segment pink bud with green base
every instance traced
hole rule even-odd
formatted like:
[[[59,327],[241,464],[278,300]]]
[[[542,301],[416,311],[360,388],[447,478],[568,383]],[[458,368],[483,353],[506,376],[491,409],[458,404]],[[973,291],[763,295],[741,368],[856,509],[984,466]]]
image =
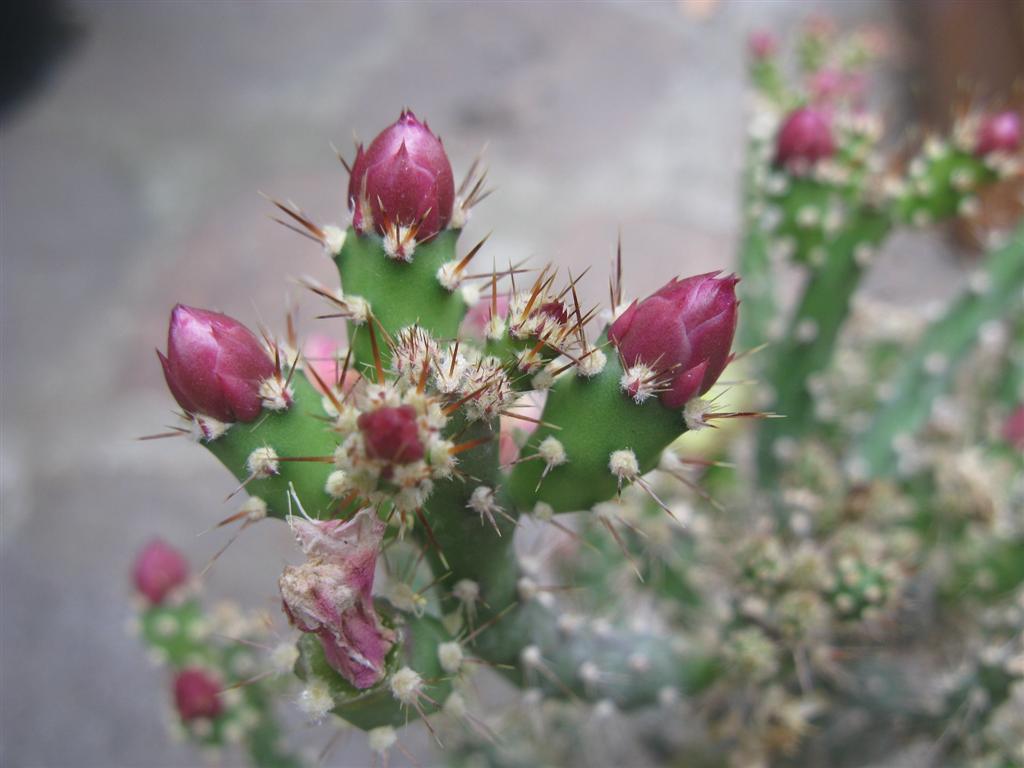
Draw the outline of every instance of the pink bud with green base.
[[[251,422],[258,418],[263,407],[259,390],[262,382],[275,374],[274,364],[258,338],[240,322],[226,315],[178,304],[172,311],[168,333],[167,354],[158,353],[168,386],[177,403],[189,414],[207,416],[222,422]]]
[[[365,150],[360,146],[352,166],[348,191],[349,205],[353,213],[353,225],[360,233],[372,230],[383,236],[389,226],[418,227],[415,238],[421,242],[430,238],[446,227],[450,220],[455,199],[454,179],[450,163],[440,140],[411,111],[405,110],[397,121],[380,133]]]
[[[787,116],[779,130],[776,140],[775,164],[792,172],[800,172],[808,170],[818,162],[834,155],[837,150],[833,134],[831,116],[826,110],[809,106],[796,109]]]
[[[674,279],[645,300],[631,304],[610,327],[609,336],[627,367],[643,364],[655,371],[666,384],[660,395],[663,404],[670,408],[680,408],[693,397],[704,394],[715,383],[730,360],[730,351],[736,328],[738,303],[735,291],[738,278],[734,276],[719,277],[720,272],[711,272],[679,280]]]
[[[134,587],[152,605],[160,605],[172,591],[186,582],[188,575],[188,563],[179,551],[161,539],[153,539],[141,550],[135,561],[132,572]]]
[[[996,152],[1013,153],[1020,149],[1022,133],[1020,115],[1012,111],[1006,111],[986,117],[979,127],[975,152],[976,156],[984,156]]]
[[[214,719],[222,713],[223,705],[219,698],[222,683],[211,671],[198,667],[189,667],[178,672],[174,680],[174,696],[177,712],[183,721],[189,722],[201,719]]]

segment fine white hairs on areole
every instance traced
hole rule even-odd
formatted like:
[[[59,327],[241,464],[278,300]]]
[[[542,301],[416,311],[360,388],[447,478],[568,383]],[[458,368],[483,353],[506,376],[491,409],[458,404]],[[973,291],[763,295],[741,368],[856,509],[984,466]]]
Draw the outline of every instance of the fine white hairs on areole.
[[[614,476],[618,478],[620,482],[634,480],[640,476],[640,467],[635,453],[630,449],[621,449],[611,452],[609,460],[609,469]]]
[[[263,446],[253,450],[248,457],[246,461],[246,467],[249,474],[253,479],[264,479],[279,474],[280,466],[278,455],[272,447],[268,446]]]

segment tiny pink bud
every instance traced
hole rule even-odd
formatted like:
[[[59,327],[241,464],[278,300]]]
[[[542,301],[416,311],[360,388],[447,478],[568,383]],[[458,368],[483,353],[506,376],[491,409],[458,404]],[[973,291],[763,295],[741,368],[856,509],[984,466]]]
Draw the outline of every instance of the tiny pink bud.
[[[174,694],[177,711],[183,721],[190,721],[203,718],[214,719],[224,710],[218,695],[221,689],[221,683],[210,671],[197,667],[189,667],[181,670],[174,679]]]
[[[1017,151],[1021,145],[1021,120],[1019,115],[1011,110],[985,117],[979,128],[975,154],[982,157],[993,152],[1002,152],[1011,153]]]
[[[766,30],[759,30],[750,34],[748,41],[748,49],[752,57],[757,61],[763,61],[771,58],[775,56],[778,49],[778,42],[775,36],[770,32]]]
[[[375,568],[385,527],[373,511],[366,508],[349,521],[338,520],[316,521],[290,517],[289,523],[307,559],[301,566],[287,566],[279,581],[284,610],[292,623],[302,632],[317,634],[321,642],[328,664],[353,685],[361,689],[370,688],[383,678],[386,657],[394,642],[394,633],[381,623],[373,605],[372,592]]]
[[[167,356],[158,352],[168,386],[179,405],[190,414],[200,414],[225,422],[251,422],[261,414],[262,402],[259,392],[261,382],[274,374],[274,365],[258,338],[241,323],[225,315],[177,304],[172,311],[168,334]]]
[[[357,424],[362,434],[367,455],[372,458],[397,464],[405,464],[421,459],[424,454],[424,448],[420,440],[416,411],[411,405],[404,405],[397,407],[382,407],[375,410],[362,413],[357,420]]]
[[[520,448],[516,440],[516,433],[531,435],[538,427],[536,421],[540,419],[542,414],[542,408],[534,394],[522,397],[515,407],[509,410],[509,415],[500,416],[499,459],[503,465],[511,465],[518,457],[520,453]]]
[[[358,383],[361,377],[355,370],[349,369],[345,374],[338,388],[338,380],[344,361],[344,355],[337,341],[330,337],[322,334],[312,334],[303,345],[303,356],[305,360],[304,372],[310,384],[322,394],[327,394],[321,384],[338,389],[345,395]]]
[[[175,548],[160,539],[154,539],[144,546],[136,558],[132,571],[134,586],[152,605],[159,605],[171,591],[185,582],[188,576],[188,564],[182,554]]]
[[[453,172],[442,143],[411,111],[405,110],[397,121],[379,134],[365,151],[360,146],[352,166],[348,191],[349,205],[353,213],[353,224],[360,232],[372,229],[383,235],[388,225],[406,227],[419,226],[415,238],[422,242],[446,227],[451,217],[455,196]]]
[[[463,324],[463,332],[475,338],[481,338],[485,336],[492,312],[492,304],[489,297],[482,299],[467,311]],[[496,302],[497,317],[505,318],[508,313],[510,300],[507,294],[498,295]]]
[[[791,170],[804,170],[818,161],[832,156],[836,151],[829,114],[824,110],[812,107],[802,107],[791,112],[784,121],[777,135],[776,142],[775,164]]]
[[[1013,412],[1003,425],[1003,437],[1006,442],[1019,450],[1024,451],[1024,405],[1019,405]]]
[[[657,292],[640,302],[633,302],[612,325],[608,335],[628,367],[643,364],[658,372],[665,381],[665,388],[660,395],[663,403],[670,408],[682,408],[692,397],[704,394],[715,383],[730,360],[730,351],[736,327],[738,302],[735,294],[736,276],[718,277],[719,272],[711,272],[680,280],[674,279]]]

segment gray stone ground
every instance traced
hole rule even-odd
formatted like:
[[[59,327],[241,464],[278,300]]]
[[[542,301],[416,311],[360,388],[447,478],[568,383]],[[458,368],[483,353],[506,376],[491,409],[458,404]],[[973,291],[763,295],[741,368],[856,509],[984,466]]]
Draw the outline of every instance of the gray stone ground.
[[[639,293],[653,288],[670,274],[729,266],[736,236],[743,97],[741,55],[746,32],[764,23],[784,32],[818,2],[727,2],[700,23],[673,3],[379,3],[280,3],[108,2],[73,6],[85,33],[76,49],[2,127],[2,221],[2,561],[0,565],[0,765],[14,767],[188,766],[199,762],[194,752],[168,743],[161,718],[164,680],[122,628],[131,610],[125,572],[136,548],[155,531],[185,547],[200,565],[224,540],[194,535],[226,512],[220,501],[233,483],[209,457],[186,441],[136,442],[135,436],[160,430],[172,410],[152,348],[162,343],[168,311],[175,301],[222,309],[250,323],[261,317],[279,328],[290,275],[309,274],[331,281],[331,271],[319,251],[270,222],[258,190],[298,201],[322,221],[341,221],[345,178],[327,142],[347,148],[352,129],[368,138],[410,104],[443,135],[457,170],[487,141],[496,195],[479,209],[467,239],[495,230],[487,250],[499,264],[533,254],[580,271],[595,262],[587,294],[600,299],[618,228],[625,234],[629,288]],[[278,566],[292,551],[285,527],[269,523],[252,530],[222,558],[209,580],[212,592],[272,608]],[[886,22],[887,5],[876,0],[829,5],[840,17]],[[351,737],[330,764],[358,767],[370,760],[361,739]],[[318,749],[330,733],[302,731],[301,737]],[[424,765],[438,759],[420,749]]]

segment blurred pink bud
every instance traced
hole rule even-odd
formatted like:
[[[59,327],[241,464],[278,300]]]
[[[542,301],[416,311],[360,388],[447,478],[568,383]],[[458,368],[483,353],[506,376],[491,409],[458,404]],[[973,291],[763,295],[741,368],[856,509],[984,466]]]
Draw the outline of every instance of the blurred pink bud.
[[[224,710],[218,695],[221,690],[221,683],[210,671],[197,667],[187,667],[178,672],[174,681],[174,695],[177,712],[183,721],[190,721],[202,718],[214,719]]]
[[[777,135],[776,142],[775,164],[791,170],[801,170],[809,167],[818,161],[832,156],[836,150],[832,132],[831,119],[827,111],[812,107],[802,107],[791,112],[784,121]]]
[[[420,241],[428,239],[447,226],[451,216],[455,195],[452,169],[440,139],[433,135],[426,124],[419,121],[411,111],[402,111],[398,120],[379,134],[365,151],[360,146],[352,166],[348,191],[349,205],[353,212],[353,226],[361,232],[372,229],[383,235],[387,225],[410,227],[419,224],[416,239]]]
[[[308,560],[301,566],[287,566],[279,581],[284,608],[291,622],[302,632],[314,633],[319,637],[329,665],[357,688],[364,689],[373,686],[383,678],[386,657],[394,642],[394,633],[381,623],[373,605],[372,592],[375,569],[385,526],[372,510],[364,509],[349,521],[338,520],[318,521],[289,517],[289,523]]]
[[[397,407],[384,407],[362,413],[357,420],[357,424],[362,434],[367,455],[372,458],[397,464],[405,464],[421,459],[424,454],[424,447],[419,437],[418,418],[415,410],[410,404]]]
[[[771,58],[775,56],[778,50],[778,42],[776,37],[770,32],[766,30],[757,30],[750,34],[748,41],[748,49],[751,56],[757,61],[763,61]]]
[[[303,355],[305,363],[304,371],[310,384],[322,394],[327,394],[320,382],[329,387],[335,387],[344,362],[344,353],[337,341],[323,334],[314,334],[307,339],[303,346]],[[343,394],[347,394],[361,378],[357,372],[351,369],[346,371],[339,389]]]
[[[145,545],[136,558],[132,571],[134,586],[152,605],[159,605],[172,590],[184,583],[188,576],[188,563],[182,554],[175,548],[160,539],[154,539]]]
[[[1011,414],[1003,426],[1003,437],[1005,441],[1019,450],[1024,451],[1024,405],[1020,405]]]
[[[736,327],[738,302],[735,294],[736,276],[719,277],[717,271],[678,280],[674,279],[661,289],[641,302],[633,302],[611,326],[609,337],[628,367],[643,364],[657,371],[668,383],[660,395],[663,403],[670,408],[680,408],[693,397],[704,394],[715,383],[730,360],[730,351]]]
[[[535,422],[526,419],[540,420],[542,408],[538,402],[535,395],[532,393],[519,399],[517,403],[509,412],[527,419],[504,415],[500,416],[500,430],[499,453],[500,462],[504,465],[509,465],[519,457],[520,447],[516,439],[517,432],[529,436],[539,427]]]
[[[1019,115],[1011,110],[985,117],[979,128],[975,154],[982,157],[993,152],[1002,152],[1011,153],[1017,151],[1021,145],[1021,120]]]
[[[491,319],[492,305],[489,297],[481,300],[469,309],[463,322],[463,329],[466,334],[476,338],[483,338],[486,333],[487,326]],[[509,296],[507,294],[497,296],[497,316],[503,318],[507,317],[509,305]]]
[[[225,422],[251,422],[260,416],[262,402],[259,392],[261,382],[274,374],[274,365],[258,338],[241,323],[225,315],[177,304],[172,311],[168,333],[167,356],[158,352],[168,387],[178,403],[187,413],[203,415]]]

